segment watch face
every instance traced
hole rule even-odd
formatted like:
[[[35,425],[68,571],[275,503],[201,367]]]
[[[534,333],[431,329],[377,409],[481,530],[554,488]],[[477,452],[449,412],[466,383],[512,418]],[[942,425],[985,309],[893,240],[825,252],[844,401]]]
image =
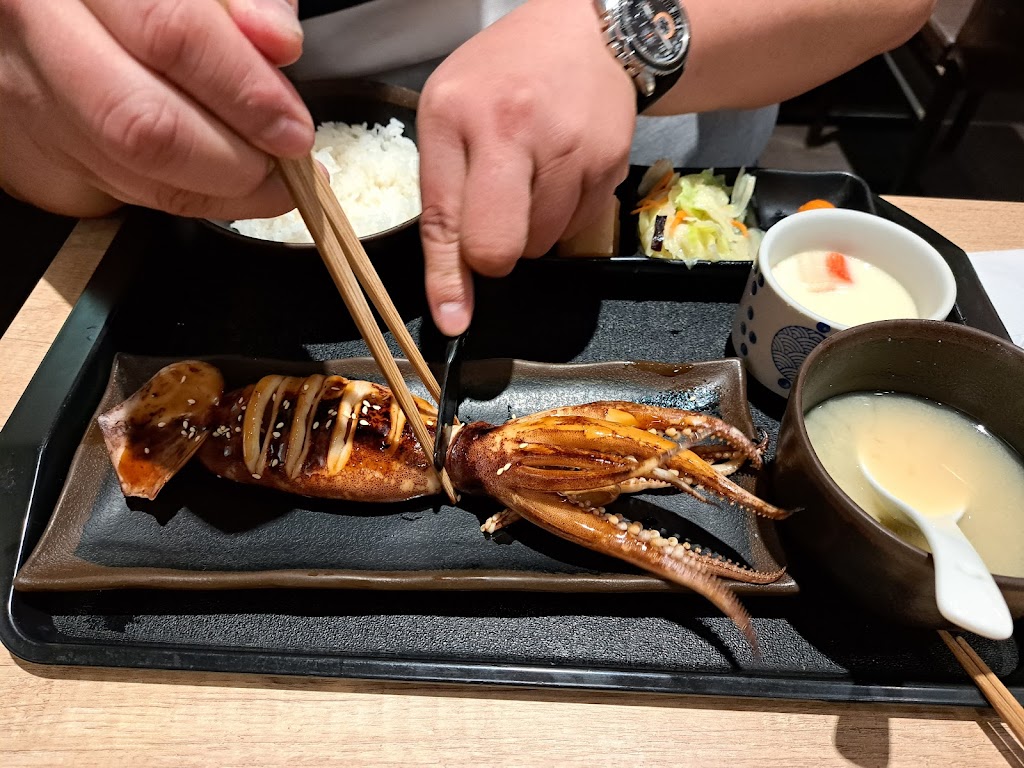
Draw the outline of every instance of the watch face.
[[[659,69],[670,70],[678,66],[688,44],[689,32],[688,21],[678,0],[627,0],[621,4],[620,22],[627,37],[631,42],[636,53],[650,65]]]

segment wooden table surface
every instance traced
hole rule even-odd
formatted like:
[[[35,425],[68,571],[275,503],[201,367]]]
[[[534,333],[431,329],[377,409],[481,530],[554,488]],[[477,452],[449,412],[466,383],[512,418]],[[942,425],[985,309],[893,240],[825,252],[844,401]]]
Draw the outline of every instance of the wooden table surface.
[[[810,766],[1024,766],[1024,749],[989,709],[849,704],[574,691],[510,689],[221,674],[42,666],[24,662],[0,649],[0,766],[25,766],[354,765],[531,766],[564,765],[597,766],[761,765]],[[4,423],[117,229],[117,219],[81,221],[0,343],[0,426]],[[892,197],[893,202],[969,251],[1024,248],[1024,204]]]

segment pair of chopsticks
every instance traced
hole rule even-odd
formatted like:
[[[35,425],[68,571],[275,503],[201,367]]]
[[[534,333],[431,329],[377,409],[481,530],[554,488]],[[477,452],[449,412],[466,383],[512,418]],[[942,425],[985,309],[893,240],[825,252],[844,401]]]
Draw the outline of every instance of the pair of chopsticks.
[[[407,329],[328,182],[319,171],[312,156],[299,159],[278,158],[278,164],[285,182],[350,313],[413,430],[431,466],[434,442],[424,422],[363,294],[364,289],[419,377],[436,402],[440,403],[440,387]],[[456,500],[456,493],[447,472],[442,468],[438,472],[443,489],[453,504]]]
[[[1024,745],[1024,708],[1009,691],[963,637],[959,636],[954,639],[947,631],[939,630],[939,635],[1000,717]]]

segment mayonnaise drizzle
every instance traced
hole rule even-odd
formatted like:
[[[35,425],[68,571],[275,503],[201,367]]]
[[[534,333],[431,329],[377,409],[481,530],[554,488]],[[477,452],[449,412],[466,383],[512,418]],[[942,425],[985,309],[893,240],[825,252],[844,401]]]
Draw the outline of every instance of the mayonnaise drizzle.
[[[322,395],[325,376],[316,374],[301,381],[298,397],[294,406],[288,443],[285,456],[285,468],[287,476],[291,479],[297,479],[312,441],[310,434],[311,423]]]
[[[338,410],[338,415],[332,429],[327,461],[327,471],[333,474],[340,473],[351,456],[358,419],[357,408],[367,396],[373,392],[374,384],[364,381],[348,381],[344,388]]]
[[[249,472],[253,474],[259,474],[259,467],[261,463],[262,449],[260,442],[260,433],[266,408],[272,401],[272,395],[276,392],[285,377],[277,375],[263,377],[256,385],[250,397],[243,428],[243,458]]]

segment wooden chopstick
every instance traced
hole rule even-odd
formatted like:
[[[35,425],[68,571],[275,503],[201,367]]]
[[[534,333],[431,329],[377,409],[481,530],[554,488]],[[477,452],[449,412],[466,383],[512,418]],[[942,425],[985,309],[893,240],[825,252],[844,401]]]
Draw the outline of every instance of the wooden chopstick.
[[[1020,741],[1024,745],[1024,708],[1009,691],[963,637],[957,636],[955,640],[947,631],[939,630],[939,635],[1000,717]]]
[[[440,388],[407,330],[332,190],[317,168],[312,156],[300,159],[279,159],[278,163],[287,186],[347,307],[406,417],[432,466],[433,440],[369,307],[360,284],[366,289],[416,371],[436,400],[440,400]],[[442,486],[452,503],[456,502],[455,488],[443,468],[439,474]]]

